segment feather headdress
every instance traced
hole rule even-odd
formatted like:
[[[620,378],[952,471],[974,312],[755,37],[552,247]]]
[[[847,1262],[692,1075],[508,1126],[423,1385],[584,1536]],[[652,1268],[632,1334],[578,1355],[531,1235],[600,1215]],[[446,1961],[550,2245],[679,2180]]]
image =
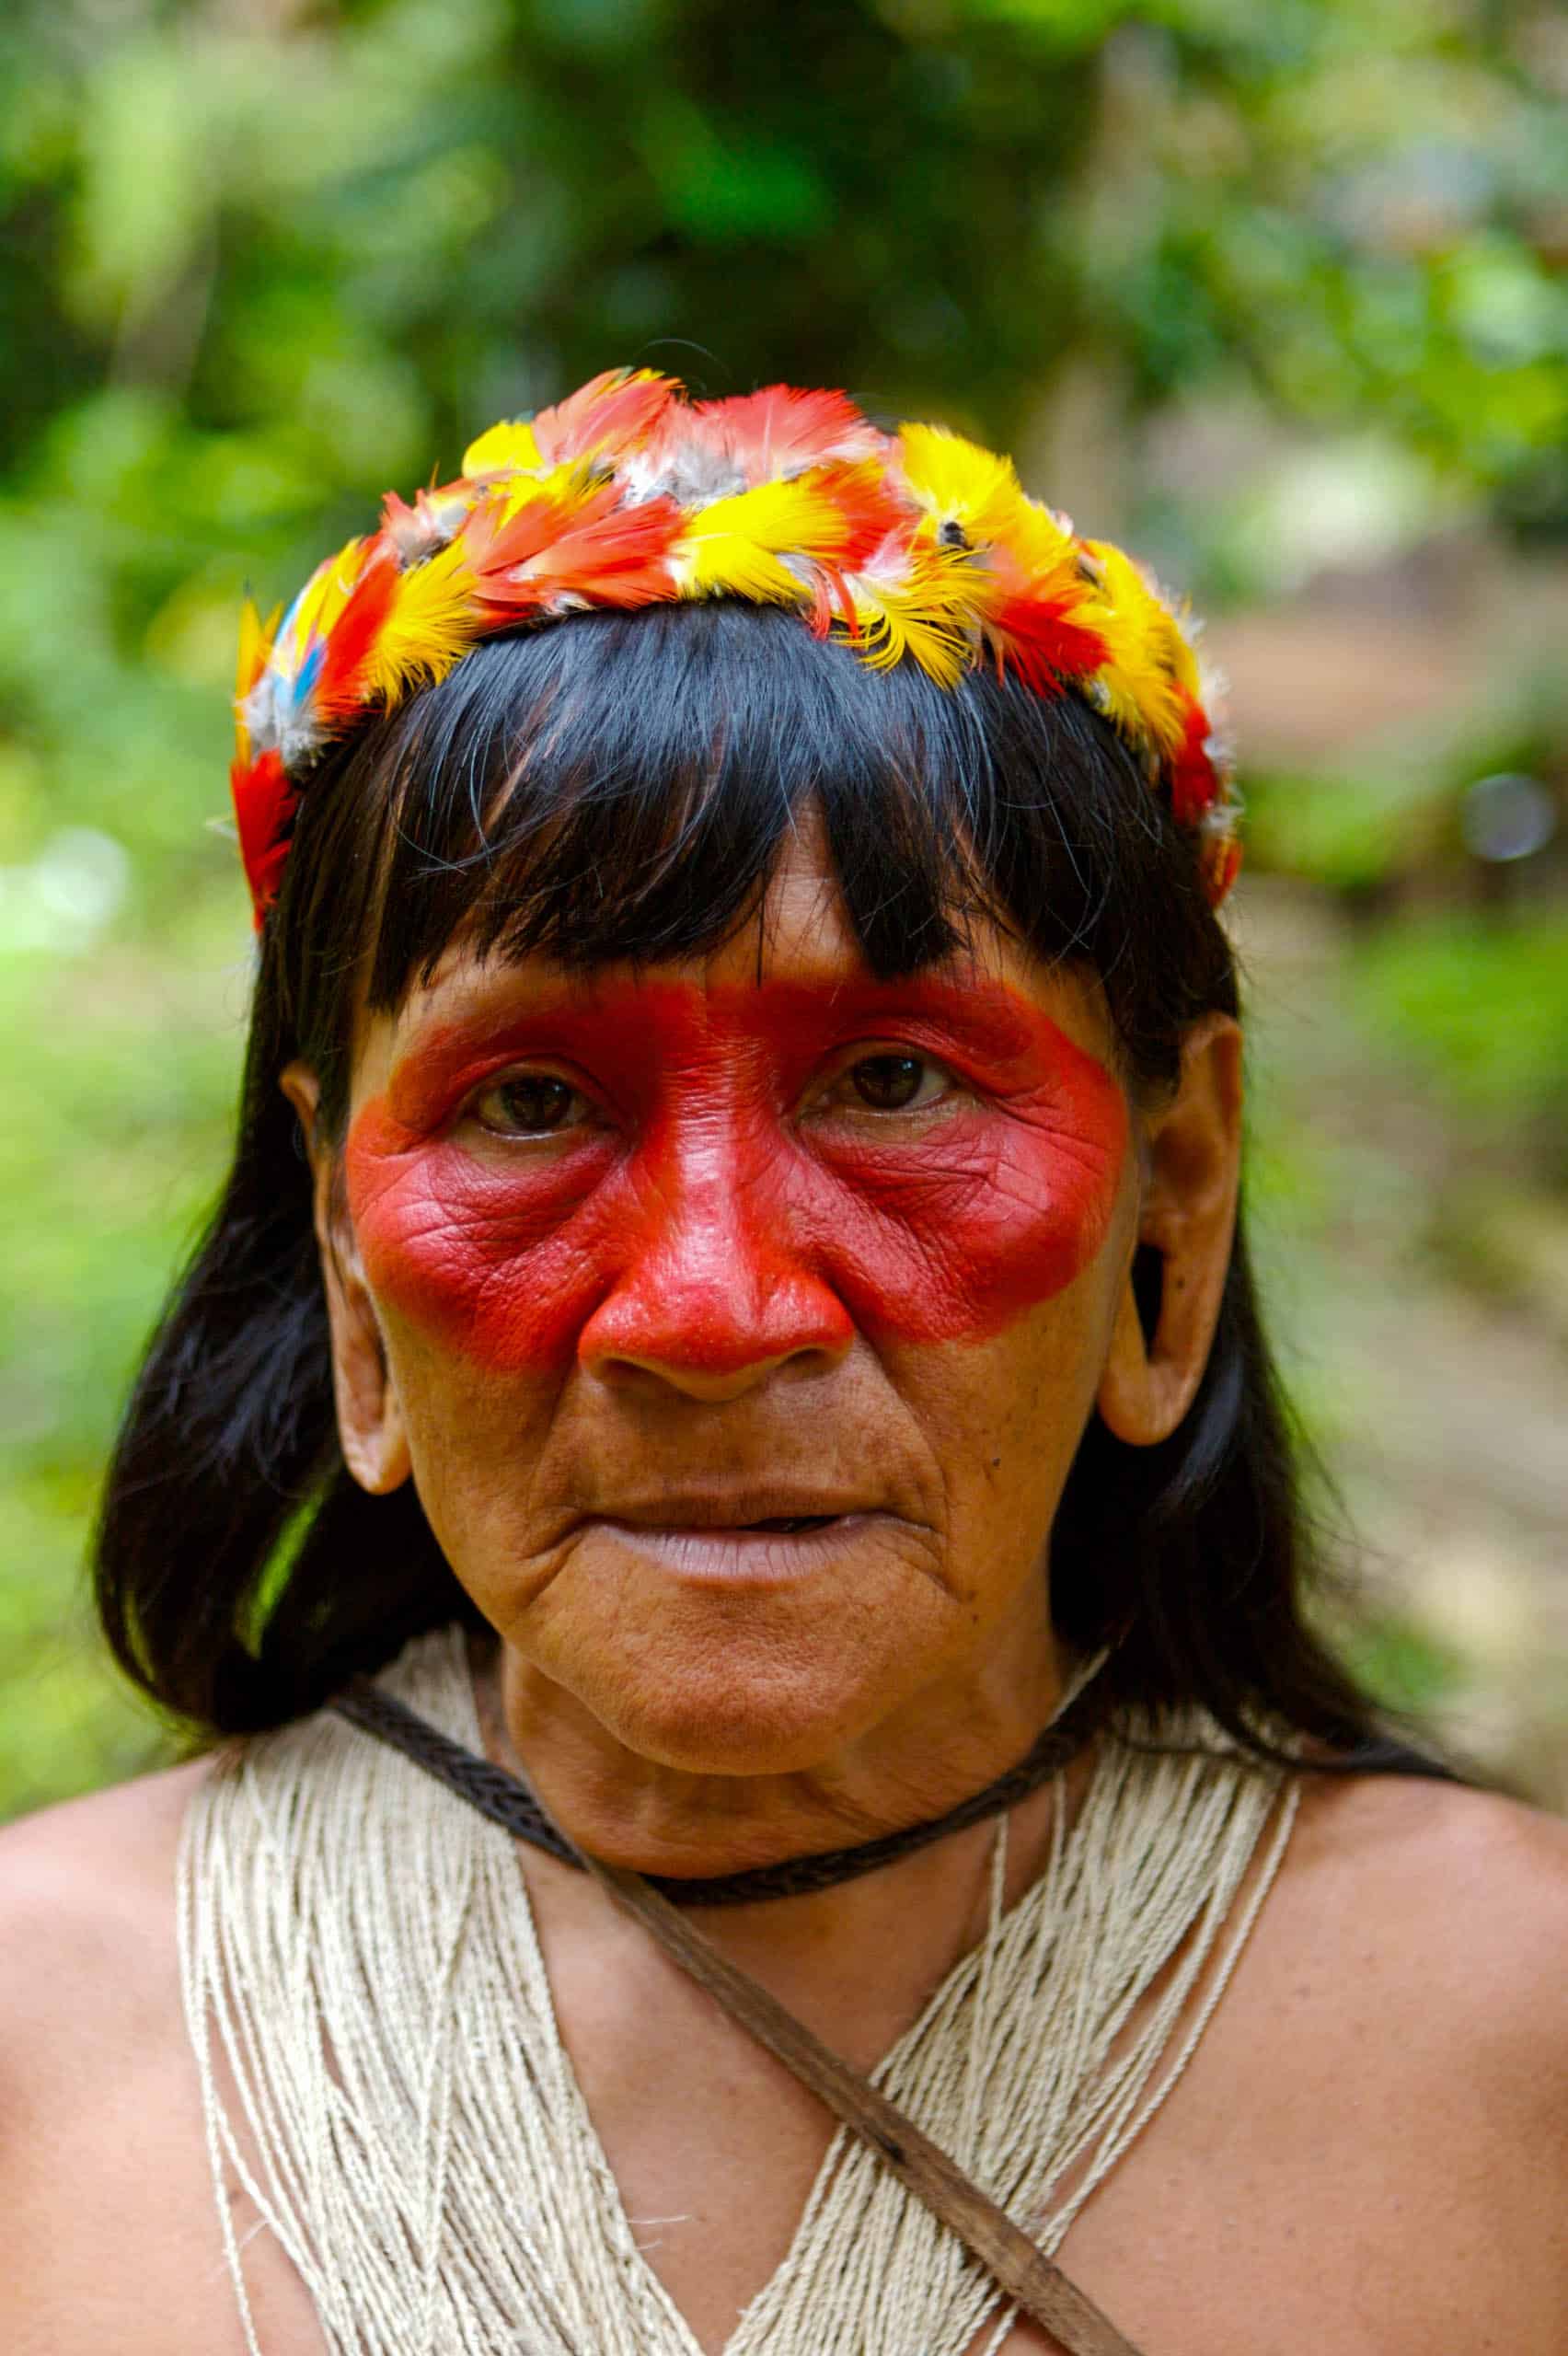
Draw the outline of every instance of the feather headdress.
[[[935,425],[880,432],[840,392],[777,386],[732,400],[688,402],[675,381],[646,370],[608,372],[531,419],[499,423],[468,447],[459,479],[407,502],[389,492],[379,528],[323,562],[288,609],[266,624],[248,604],[242,625],[233,788],[242,854],[259,927],[277,895],[298,796],[323,748],[446,674],[479,639],[593,608],[629,610],[655,602],[722,598],[795,607],[816,636],[840,638],[873,668],[912,661],[946,687],[983,664],[1043,695],[1077,694],[1123,735],[1180,825],[1199,830],[1201,871],[1211,900],[1223,898],[1240,861],[1228,771],[1186,618],[1120,549],[1076,536],[1068,521],[1026,495],[1010,462]]]

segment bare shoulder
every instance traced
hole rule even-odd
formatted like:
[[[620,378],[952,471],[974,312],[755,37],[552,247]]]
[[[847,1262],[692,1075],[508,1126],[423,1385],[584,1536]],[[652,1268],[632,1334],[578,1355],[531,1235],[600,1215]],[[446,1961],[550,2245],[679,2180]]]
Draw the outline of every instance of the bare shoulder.
[[[1341,2073],[1403,2115],[1441,2122],[1533,2209],[1550,2183],[1560,2221],[1568,2204],[1568,1823],[1505,1797],[1422,1777],[1358,1777],[1343,1784],[1311,1784],[1304,1793],[1288,1863],[1270,1906],[1271,1986],[1286,2023],[1335,2021],[1337,2033],[1326,2044]]]
[[[1568,1938],[1568,1822],[1503,1796],[1425,1777],[1359,1776],[1341,1783],[1325,1779],[1306,1786],[1293,1840],[1291,1881],[1304,1902],[1339,1921],[1359,1923],[1369,1958],[1383,1954],[1398,1968],[1419,1957],[1430,1996],[1446,1988],[1458,2000],[1483,1992],[1493,2005],[1505,1990],[1517,2001],[1538,2000],[1568,2034],[1568,1978],[1561,1968]]]
[[[0,1830],[0,2074],[36,2056],[26,2037],[62,2013],[71,2018],[75,2034],[92,2038],[96,2024],[122,2019],[150,1994],[148,1980],[167,1987],[167,1966],[173,1963],[175,1868],[188,1798],[211,1766],[204,1758],[40,1811]]]
[[[176,1872],[181,1826],[190,1796],[209,1768],[203,1759],[38,1812],[0,1831],[0,2101],[6,2117],[63,2133],[86,2085],[110,2099],[115,2089],[144,2075],[151,2057],[170,2055],[181,2028],[176,1912]],[[17,2138],[0,2136],[0,2188],[16,2164]]]
[[[0,1827],[0,1894],[37,1879],[40,1885],[53,1874],[68,1876],[74,1860],[90,1862],[98,1869],[122,1863],[130,1870],[174,1856],[190,1794],[213,1768],[213,1756],[204,1756],[38,1810]]]
[[[6,2266],[0,2285],[0,2345],[23,2356],[73,2356],[110,2345],[133,2356],[174,2344],[226,2348],[227,2314],[213,2293],[222,2260],[180,1991],[176,1912],[176,1868],[184,1808],[207,1767],[201,1761],[40,1812],[0,1831],[0,2211],[6,2216]]]

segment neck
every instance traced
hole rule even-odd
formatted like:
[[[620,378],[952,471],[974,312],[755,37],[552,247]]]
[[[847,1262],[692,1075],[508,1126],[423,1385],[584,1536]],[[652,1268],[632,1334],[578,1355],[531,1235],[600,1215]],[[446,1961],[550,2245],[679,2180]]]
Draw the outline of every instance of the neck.
[[[1031,1750],[1066,1697],[1062,1664],[1053,1646],[1025,1681],[1012,1654],[1007,1677],[974,1674],[961,1692],[924,1695],[869,1738],[809,1769],[784,1775],[743,1776],[674,1770],[611,1743],[566,1692],[533,1673],[505,1646],[474,1664],[481,1722],[490,1755],[526,1780],[549,1815],[581,1849],[646,1874],[687,1878],[731,1874],[871,1842],[942,1817],[1013,1769]],[[863,1984],[866,1954],[888,1957],[891,1974],[916,2002],[983,1935],[992,1903],[997,1818],[957,1830],[867,1875],[822,1888],[695,1911],[705,1931],[786,2001],[813,2011],[843,1962],[854,1984]],[[1003,1904],[1012,1905],[1041,1870],[1059,1807],[1075,1815],[1090,1765],[1083,1754],[1060,1776],[1029,1792],[1009,1813]]]

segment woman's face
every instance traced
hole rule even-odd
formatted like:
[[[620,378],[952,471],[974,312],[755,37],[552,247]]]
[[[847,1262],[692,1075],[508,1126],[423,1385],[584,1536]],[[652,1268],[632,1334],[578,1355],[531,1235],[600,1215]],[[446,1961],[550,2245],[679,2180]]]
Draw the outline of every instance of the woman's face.
[[[1051,1524],[1076,1448],[1126,1325],[1145,1159],[1096,988],[982,930],[973,953],[905,981],[877,983],[860,960],[818,837],[803,832],[776,874],[759,922],[709,956],[580,978],[547,959],[483,963],[456,949],[396,1015],[366,1022],[356,1057],[329,1277],[345,1452],[370,1486],[391,1487],[409,1466],[427,1516],[460,1581],[504,1641],[514,1671],[640,1758],[696,1773],[805,1771],[910,1712],[988,1709],[1026,1737],[1055,1688],[1044,1576]]]

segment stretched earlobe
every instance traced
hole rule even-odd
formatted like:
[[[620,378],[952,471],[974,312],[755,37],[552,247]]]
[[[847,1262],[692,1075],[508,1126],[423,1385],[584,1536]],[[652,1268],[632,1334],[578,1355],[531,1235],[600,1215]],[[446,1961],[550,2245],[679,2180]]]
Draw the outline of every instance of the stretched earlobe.
[[[411,1461],[399,1403],[377,1345],[372,1352],[358,1338],[345,1348],[338,1346],[338,1318],[334,1312],[334,1384],[340,1446],[346,1466],[358,1485],[372,1495],[387,1495],[401,1486],[410,1477]]]
[[[300,1119],[313,1174],[315,1228],[330,1326],[334,1393],[340,1447],[346,1467],[358,1484],[372,1495],[390,1494],[410,1477],[411,1462],[406,1429],[374,1305],[361,1270],[355,1240],[336,1183],[337,1161],[317,1135],[318,1080],[309,1067],[296,1060],[285,1068],[279,1082]]]
[[[1149,1316],[1140,1313],[1138,1290],[1151,1291],[1144,1273],[1136,1288],[1130,1259],[1097,1399],[1101,1417],[1115,1436],[1133,1446],[1154,1446],[1174,1432],[1192,1404],[1207,1365],[1229,1263],[1239,1189],[1242,1091],[1240,1028],[1231,1017],[1213,1012],[1193,1024],[1183,1040],[1182,1074],[1172,1098],[1145,1124],[1146,1174],[1136,1237],[1144,1272],[1152,1257],[1159,1269],[1158,1305]]]

